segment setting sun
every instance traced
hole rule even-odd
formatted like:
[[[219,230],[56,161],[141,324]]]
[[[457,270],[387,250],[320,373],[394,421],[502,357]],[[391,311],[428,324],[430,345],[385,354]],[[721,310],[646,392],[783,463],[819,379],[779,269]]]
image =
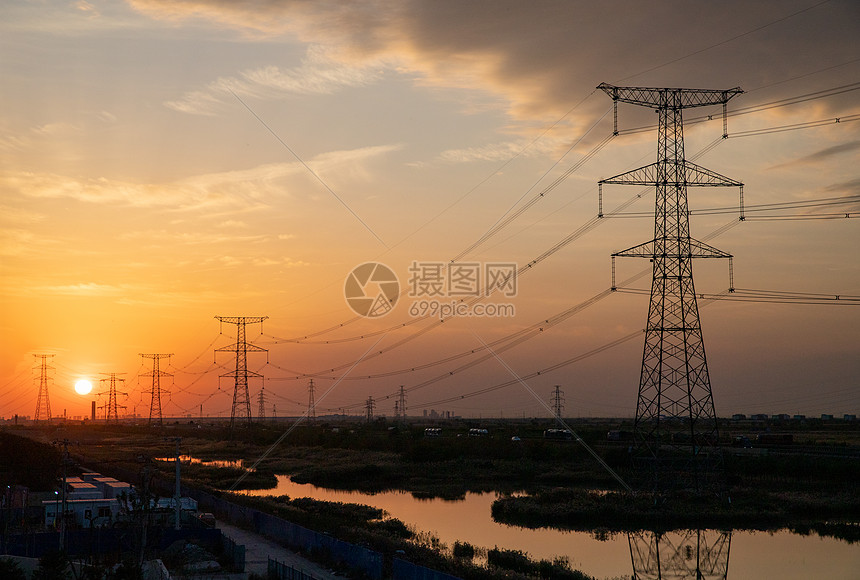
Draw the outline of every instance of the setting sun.
[[[92,382],[86,379],[81,379],[76,382],[74,388],[77,393],[81,395],[86,395],[90,393],[92,389]]]

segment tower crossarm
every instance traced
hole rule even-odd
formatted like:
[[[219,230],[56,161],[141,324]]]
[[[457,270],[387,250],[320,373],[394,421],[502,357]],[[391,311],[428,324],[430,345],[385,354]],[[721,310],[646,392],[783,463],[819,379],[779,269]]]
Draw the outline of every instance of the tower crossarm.
[[[244,377],[264,377],[264,375],[260,373],[253,371],[245,369],[231,371],[218,376],[223,377],[229,377],[236,378],[241,376]]]
[[[215,352],[228,352],[235,353],[238,348],[243,348],[247,351],[254,352],[268,352],[268,350],[253,344],[245,342],[246,343],[234,343],[230,345],[216,349],[215,348]]]
[[[678,174],[684,176],[684,185],[704,187],[742,187],[743,183],[730,178],[686,160],[683,160],[684,172]],[[609,184],[655,186],[660,183],[657,178],[659,162],[650,164],[597,182],[601,184]]]
[[[742,94],[743,90],[738,87],[726,90],[673,88],[625,87],[619,87],[602,82],[597,88],[602,90],[615,101],[623,102],[658,109],[681,109],[724,104],[738,94]]]
[[[247,324],[263,322],[264,320],[268,319],[268,316],[246,317],[239,317],[219,316],[214,317],[223,323],[238,324]]]
[[[700,241],[690,238],[689,241],[689,252],[679,257],[704,258],[732,258],[732,255]],[[663,253],[657,253],[655,249],[658,245],[652,240],[612,254],[611,257],[630,257],[647,258],[652,259],[658,257],[664,257]]]

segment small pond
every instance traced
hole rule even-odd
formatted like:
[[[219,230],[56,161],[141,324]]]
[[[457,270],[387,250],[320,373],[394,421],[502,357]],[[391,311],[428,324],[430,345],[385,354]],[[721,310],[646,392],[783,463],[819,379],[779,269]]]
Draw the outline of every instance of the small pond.
[[[803,536],[786,531],[770,532],[699,530],[683,530],[656,536],[650,532],[615,534],[599,538],[596,534],[545,529],[534,530],[499,524],[491,518],[491,506],[497,495],[490,493],[469,493],[463,500],[419,499],[406,492],[391,491],[373,494],[325,489],[308,484],[295,483],[287,476],[277,476],[278,484],[276,488],[243,492],[253,496],[287,495],[291,498],[307,497],[320,500],[357,503],[379,508],[420,532],[431,532],[450,548],[455,541],[467,542],[477,547],[523,550],[536,559],[550,559],[560,556],[567,557],[572,566],[598,578],[629,577],[635,572],[640,576],[648,577],[660,567],[665,577],[694,578],[697,562],[704,578],[757,578],[855,580],[860,577],[860,544],[815,535]]]

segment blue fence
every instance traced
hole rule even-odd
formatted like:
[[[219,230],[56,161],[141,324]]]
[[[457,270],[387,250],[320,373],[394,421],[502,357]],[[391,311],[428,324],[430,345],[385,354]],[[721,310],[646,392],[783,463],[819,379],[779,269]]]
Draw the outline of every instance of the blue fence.
[[[401,559],[393,558],[393,577],[397,580],[462,580],[458,577],[417,565]]]
[[[119,553],[133,545],[137,539],[135,529],[105,528],[94,528],[82,530],[67,530],[64,534],[63,548],[69,556],[78,557],[94,554]],[[39,558],[48,552],[59,549],[59,532],[40,532],[27,534],[16,534],[5,536],[2,541],[2,548],[7,554],[26,557]],[[152,527],[149,531],[147,544],[149,548],[163,550],[177,540],[193,540],[213,548],[221,542],[221,531],[217,529],[160,529]]]
[[[295,568],[284,563],[279,562],[268,558],[268,574],[270,579],[283,580],[318,580],[317,578],[301,570]]]
[[[255,509],[241,506],[198,490],[186,489],[184,491],[198,501],[198,508],[202,511],[210,511],[219,517],[236,525],[246,527],[260,534],[267,536],[291,549],[320,554],[352,569],[359,571],[372,580],[381,580],[383,576],[383,557],[381,553],[317,532]]]

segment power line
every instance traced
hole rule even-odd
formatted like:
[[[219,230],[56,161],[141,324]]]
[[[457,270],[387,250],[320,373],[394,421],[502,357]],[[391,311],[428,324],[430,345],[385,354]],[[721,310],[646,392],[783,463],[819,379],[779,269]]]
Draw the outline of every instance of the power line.
[[[790,97],[737,109],[725,111],[725,117],[734,117],[797,104],[850,92],[860,89],[860,82],[856,82]],[[651,131],[657,128],[656,124],[618,130],[619,135],[628,135]],[[702,115],[685,119],[686,126],[714,120],[714,115]]]
[[[304,160],[261,118],[231,89],[228,88],[229,92],[248,110],[279,143],[290,152],[309,173],[351,214],[358,220],[365,229],[369,232],[387,249],[390,249],[385,243],[367,223],[314,171],[310,168]]]
[[[623,82],[636,77],[670,65],[726,44],[755,33],[816,8],[830,1],[831,0],[823,0],[815,4],[782,17],[719,42],[697,50],[680,57],[675,58],[662,64],[654,66],[619,80],[618,82]]]

